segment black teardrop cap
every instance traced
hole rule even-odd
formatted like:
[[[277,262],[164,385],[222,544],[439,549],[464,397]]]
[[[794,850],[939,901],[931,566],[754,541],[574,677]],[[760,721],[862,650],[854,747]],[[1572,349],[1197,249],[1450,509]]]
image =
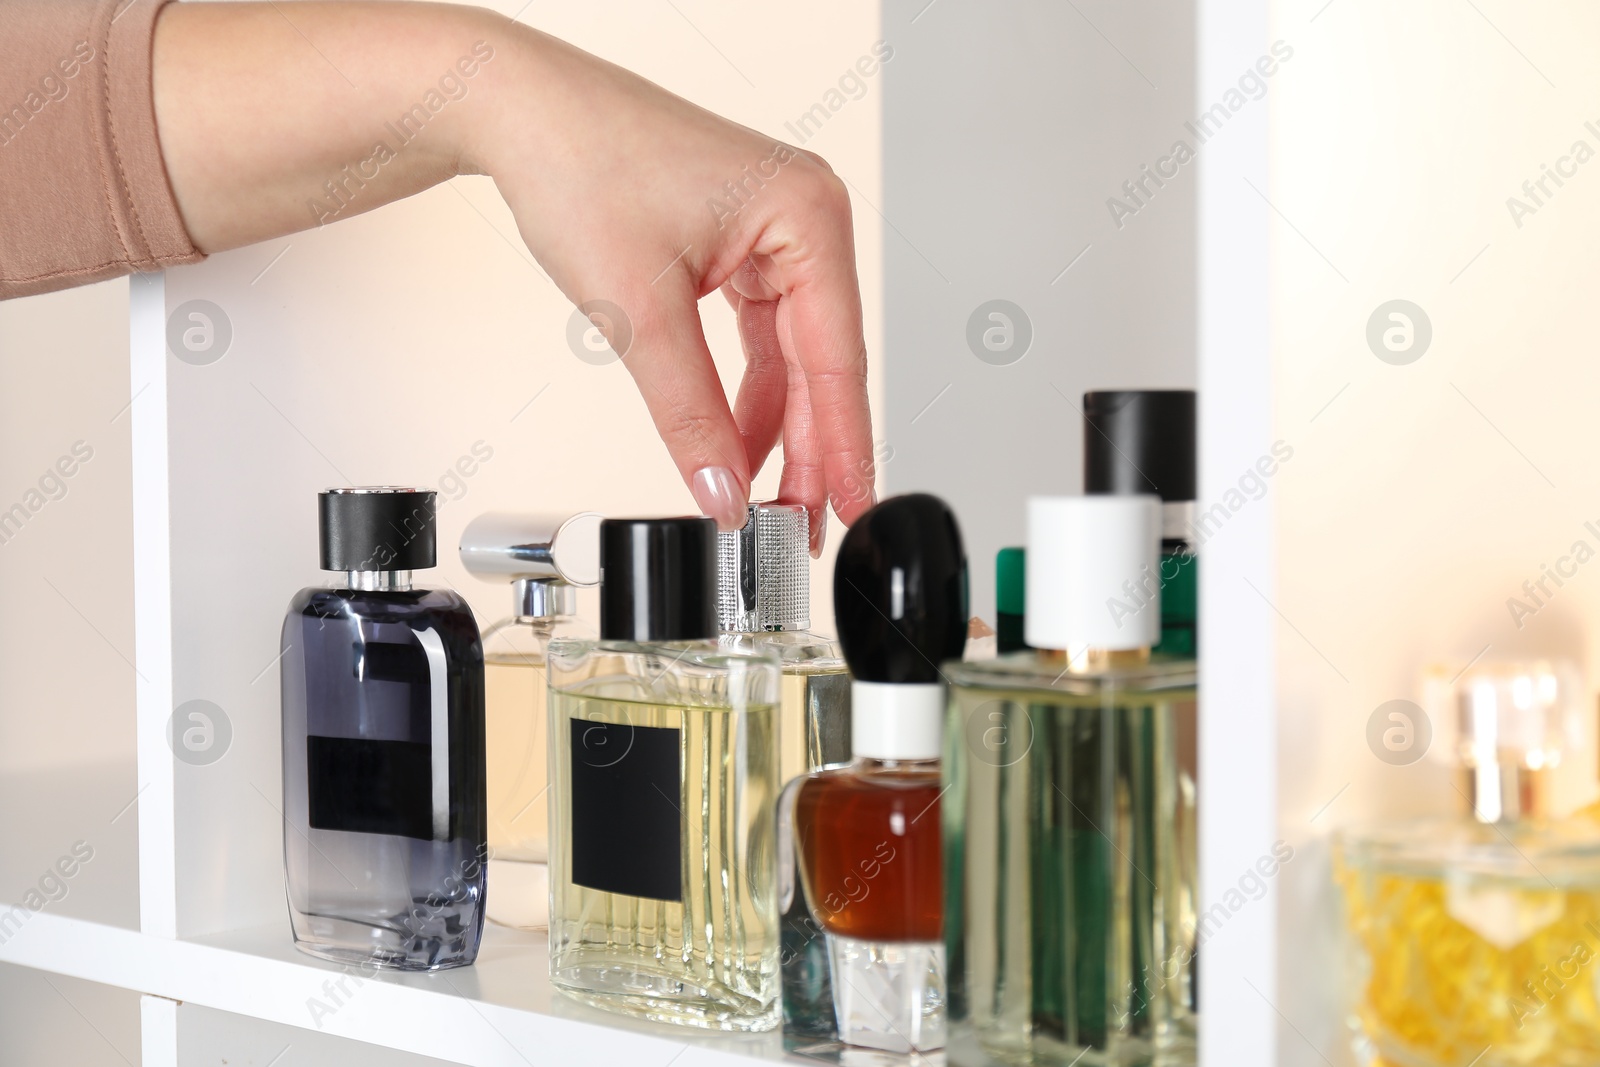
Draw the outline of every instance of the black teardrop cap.
[[[1165,501],[1183,502],[1196,500],[1196,393],[1191,390],[1115,390],[1084,393],[1084,493],[1116,495],[1153,494]]]
[[[401,571],[429,569],[436,566],[436,494],[430,490],[381,486],[340,488],[323,491],[319,496],[320,566],[327,571]]]
[[[834,604],[838,639],[853,678],[863,682],[927,684],[941,681],[940,664],[962,656],[968,631],[968,572],[960,530],[953,512],[940,498],[926,494],[911,494],[886,499],[862,515],[849,529],[840,546],[834,572]]]
[[[604,520],[600,528],[600,629],[602,639],[634,642],[700,640],[717,636],[717,528],[714,520],[700,517]]]

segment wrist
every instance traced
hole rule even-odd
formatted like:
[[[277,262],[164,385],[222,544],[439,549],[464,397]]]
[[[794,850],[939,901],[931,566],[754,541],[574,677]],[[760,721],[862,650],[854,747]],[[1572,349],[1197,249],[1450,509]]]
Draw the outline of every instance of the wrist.
[[[449,132],[456,174],[500,175],[527,161],[513,162],[514,152],[521,146],[538,114],[531,97],[537,77],[533,70],[543,34],[505,17],[481,8],[450,8],[462,19],[455,36],[470,43],[476,71],[468,84],[468,93]]]

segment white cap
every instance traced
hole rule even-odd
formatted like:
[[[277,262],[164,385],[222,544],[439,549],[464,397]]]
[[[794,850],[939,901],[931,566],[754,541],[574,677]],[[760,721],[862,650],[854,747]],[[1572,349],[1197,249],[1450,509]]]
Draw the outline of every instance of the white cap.
[[[1126,650],[1157,645],[1160,632],[1160,587],[1159,556],[1162,527],[1161,501],[1155,496],[1094,495],[1077,497],[1032,497],[1028,502],[1025,641],[1031,647],[1066,651],[1072,658],[1089,649]]]
[[[941,683],[880,683],[852,680],[852,748],[854,756],[885,760],[928,760],[941,758],[945,707],[945,686]]]

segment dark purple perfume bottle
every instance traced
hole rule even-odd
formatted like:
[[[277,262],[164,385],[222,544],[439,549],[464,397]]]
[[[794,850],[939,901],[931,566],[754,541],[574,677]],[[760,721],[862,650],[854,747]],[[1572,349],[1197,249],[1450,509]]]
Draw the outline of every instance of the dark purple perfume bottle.
[[[306,953],[341,962],[427,971],[471,964],[477,955],[484,915],[486,834],[483,650],[473,614],[459,593],[413,586],[411,572],[436,566],[435,494],[431,491],[377,487],[329,490],[320,495],[321,567],[339,574],[331,587],[303,589],[292,601],[283,629],[281,662],[286,884],[295,942]]]

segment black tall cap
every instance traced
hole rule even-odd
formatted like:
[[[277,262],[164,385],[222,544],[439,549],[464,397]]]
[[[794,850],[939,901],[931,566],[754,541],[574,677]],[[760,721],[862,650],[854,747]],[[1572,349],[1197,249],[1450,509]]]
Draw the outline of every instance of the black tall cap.
[[[657,641],[706,639],[717,635],[717,526],[712,518],[686,517],[658,519],[605,519],[600,525],[601,613],[601,637],[606,640]]]
[[[392,571],[429,569],[436,565],[436,494],[430,490],[381,486],[330,489],[319,494],[319,514],[321,569],[332,571]]]
[[[1156,494],[1164,501],[1190,502],[1196,499],[1196,443],[1195,392],[1191,390],[1123,390],[1085,392],[1084,493],[1117,495]]]
[[[861,682],[930,683],[941,681],[939,664],[962,656],[968,629],[968,584],[966,560],[959,528],[953,513],[941,499],[927,494],[910,494],[884,500],[857,519],[841,542],[835,567],[834,600],[838,638],[852,676]]]

